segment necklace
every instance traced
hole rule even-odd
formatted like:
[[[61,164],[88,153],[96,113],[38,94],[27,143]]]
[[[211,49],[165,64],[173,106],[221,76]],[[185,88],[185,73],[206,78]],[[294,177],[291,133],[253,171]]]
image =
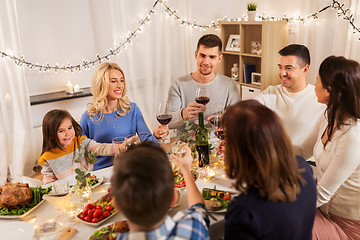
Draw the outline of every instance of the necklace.
[[[112,128],[115,128],[115,123],[119,116],[118,112],[117,114],[116,112],[116,116],[114,120],[112,121],[107,120],[105,114],[104,115],[104,120],[112,125]]]

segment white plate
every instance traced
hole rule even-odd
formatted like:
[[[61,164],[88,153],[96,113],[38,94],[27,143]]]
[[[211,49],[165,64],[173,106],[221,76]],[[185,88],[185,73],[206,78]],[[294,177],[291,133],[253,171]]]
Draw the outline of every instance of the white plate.
[[[183,195],[180,189],[176,188],[175,189],[177,193],[178,198],[177,196],[177,203],[176,201],[175,206],[169,208],[169,210],[170,210],[179,206],[179,204],[182,198],[182,194]]]
[[[9,215],[11,216],[4,215],[0,215],[0,219],[20,219],[25,217],[41,205],[44,201],[44,199],[32,208],[23,214],[21,215]],[[0,233],[1,235],[1,230]]]
[[[13,222],[3,223],[0,226],[1,239],[24,240],[30,240],[33,238],[35,231],[33,225],[27,222],[17,221],[11,221]]]

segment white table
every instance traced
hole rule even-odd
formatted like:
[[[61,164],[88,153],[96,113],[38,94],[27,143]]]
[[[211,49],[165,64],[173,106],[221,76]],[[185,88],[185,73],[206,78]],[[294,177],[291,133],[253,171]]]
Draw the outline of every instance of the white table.
[[[77,234],[71,239],[76,240],[80,240],[87,239],[98,227],[93,227],[81,222],[73,222],[69,221],[70,218],[61,214],[57,207],[46,201],[44,201],[40,206],[28,215],[24,221],[37,217],[43,218],[55,218],[55,221],[61,222],[65,225],[72,225],[71,227],[78,230]],[[215,184],[218,189],[229,191],[235,191],[231,187],[231,181],[223,176],[216,176],[216,179],[212,180],[205,180],[201,178],[204,174],[204,172],[200,170],[200,178],[196,182],[200,192],[204,187],[213,188]],[[110,178],[114,169],[111,167],[103,169],[93,172],[98,177],[103,177],[105,183],[97,187],[93,191],[93,200],[96,200],[106,193],[105,192],[109,186]],[[224,228],[224,213],[212,214],[218,220],[210,219],[210,233],[211,239],[216,239],[223,234]],[[168,211],[170,216],[175,215],[178,211],[188,209],[187,200],[187,194],[186,189],[181,190],[183,196],[178,206]],[[63,230],[51,235],[41,235],[36,233],[32,240],[43,240],[41,239],[55,240],[60,236]],[[118,213],[103,224],[106,225],[105,226],[112,222],[126,219],[122,213]],[[0,224],[2,223],[17,220],[4,219],[0,219]],[[74,182],[74,176],[68,176],[69,182]]]

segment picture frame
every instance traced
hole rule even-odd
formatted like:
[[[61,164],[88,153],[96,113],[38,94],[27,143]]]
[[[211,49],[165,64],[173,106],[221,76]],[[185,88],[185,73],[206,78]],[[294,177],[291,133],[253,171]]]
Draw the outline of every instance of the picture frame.
[[[261,85],[261,74],[259,73],[253,72],[251,75],[251,83],[257,85]]]
[[[232,33],[229,37],[225,50],[225,51],[229,51],[240,52],[240,35],[233,34]]]

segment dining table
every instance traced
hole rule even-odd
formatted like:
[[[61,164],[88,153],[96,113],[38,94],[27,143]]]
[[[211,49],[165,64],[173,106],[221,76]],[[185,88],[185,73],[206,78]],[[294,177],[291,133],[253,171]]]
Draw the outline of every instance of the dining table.
[[[34,226],[35,232],[31,240],[41,240],[45,239],[52,240],[69,239],[71,238],[61,238],[63,232],[69,230],[68,227],[76,232],[71,239],[78,240],[88,239],[94,232],[94,231],[102,226],[107,226],[111,223],[117,221],[126,220],[126,218],[120,211],[99,226],[92,226],[81,221],[76,216],[71,215],[66,211],[59,209],[53,201],[44,200],[30,213],[26,217],[19,219],[8,219],[0,218],[0,226],[4,223],[13,222],[15,225],[18,221],[22,221],[30,223]],[[198,177],[195,182],[200,192],[204,188],[215,188],[219,190],[230,191],[234,192],[235,191],[232,186],[232,181],[225,176],[223,168],[218,168],[216,175],[209,178],[206,174],[205,169],[198,169],[197,171]],[[106,168],[91,172],[94,175],[101,180],[101,184],[92,189],[92,201],[94,202],[107,193],[107,191],[110,186],[111,177],[113,172],[113,167]],[[209,212],[210,220],[209,234],[211,239],[222,239],[224,232],[224,221],[225,211],[219,211],[217,212]],[[170,216],[174,216],[177,212],[188,209],[187,193],[186,188],[187,187],[180,189],[180,199],[176,207],[169,209],[168,214]],[[59,226],[50,233],[39,230],[39,225],[42,221],[55,222]],[[66,177],[70,184],[76,182],[75,175]],[[57,199],[54,196],[50,198],[56,202]],[[48,184],[46,185],[42,185],[42,187],[47,187],[53,184]],[[29,182],[29,178],[25,178],[24,182]],[[34,182],[30,181],[30,185],[34,185]],[[58,197],[60,202],[62,197]]]

